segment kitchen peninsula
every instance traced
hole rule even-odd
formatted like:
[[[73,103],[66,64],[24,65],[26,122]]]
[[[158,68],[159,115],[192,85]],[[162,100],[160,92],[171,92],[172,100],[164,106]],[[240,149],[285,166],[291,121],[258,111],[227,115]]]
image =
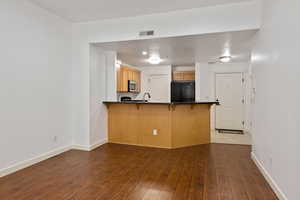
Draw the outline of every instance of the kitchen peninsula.
[[[210,143],[210,109],[213,104],[219,104],[219,102],[185,102],[173,103],[136,101],[123,102],[115,101],[104,101],[108,109],[108,139],[110,143],[115,143],[164,148],[177,148]]]

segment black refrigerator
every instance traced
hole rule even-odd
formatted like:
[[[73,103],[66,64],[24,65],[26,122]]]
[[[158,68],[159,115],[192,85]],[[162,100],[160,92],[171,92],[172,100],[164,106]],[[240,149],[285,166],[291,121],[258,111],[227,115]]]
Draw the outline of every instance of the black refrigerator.
[[[174,102],[194,102],[195,100],[195,81],[172,81],[171,84],[171,101]]]

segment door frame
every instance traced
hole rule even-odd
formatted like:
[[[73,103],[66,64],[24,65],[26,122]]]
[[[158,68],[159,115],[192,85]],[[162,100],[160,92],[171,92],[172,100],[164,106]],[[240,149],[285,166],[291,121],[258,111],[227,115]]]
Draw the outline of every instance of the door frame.
[[[241,75],[243,82],[243,94],[242,94],[244,102],[244,109],[243,107],[244,112],[242,121],[244,121],[242,132],[246,130],[246,97],[246,83],[245,72],[214,72],[213,80],[214,88],[213,86],[213,91],[214,99],[217,99],[216,90],[217,86],[216,82],[216,78],[217,74],[241,74]],[[216,123],[216,118],[217,114],[216,110],[216,106],[214,106],[214,117],[213,115],[214,121],[214,130],[218,129],[217,128]],[[219,103],[222,104],[222,102]]]

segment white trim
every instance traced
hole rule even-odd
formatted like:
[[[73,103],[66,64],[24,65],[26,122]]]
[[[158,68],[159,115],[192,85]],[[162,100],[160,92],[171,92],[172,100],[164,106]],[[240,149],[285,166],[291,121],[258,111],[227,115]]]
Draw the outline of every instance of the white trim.
[[[72,144],[71,149],[76,150],[86,151],[90,151],[89,148],[89,146],[79,145],[73,145]]]
[[[0,177],[2,177],[13,173],[20,170],[31,166],[35,164],[50,158],[65,152],[70,150],[70,146],[68,145],[69,146],[62,147],[48,152],[31,159],[17,163],[9,167],[2,169],[0,169]]]
[[[108,140],[101,140],[89,146],[75,145],[70,145],[53,150],[43,154],[31,159],[17,163],[13,165],[3,169],[0,169],[0,177],[4,177],[5,176],[13,173],[23,169],[31,166],[40,162],[48,159],[55,156],[65,152],[73,149],[85,151],[91,151],[108,142],[106,141]]]
[[[263,166],[261,162],[257,159],[256,155],[252,152],[251,153],[251,157],[254,162],[271,187],[279,199],[280,200],[288,200],[288,199],[281,189],[279,187],[275,181]]]
[[[89,150],[91,151],[97,148],[102,145],[107,143],[109,141],[106,139],[102,140],[100,140],[95,143],[91,145],[90,144]]]
[[[93,144],[89,146],[79,145],[72,145],[72,149],[86,151],[91,151],[108,142],[105,138],[104,140],[100,140]]]

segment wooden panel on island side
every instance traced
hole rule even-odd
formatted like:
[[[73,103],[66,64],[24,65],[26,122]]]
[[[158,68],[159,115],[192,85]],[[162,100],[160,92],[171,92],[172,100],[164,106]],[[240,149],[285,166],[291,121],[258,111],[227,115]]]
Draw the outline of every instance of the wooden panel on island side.
[[[190,146],[201,144],[206,144],[210,143],[210,105],[177,105],[173,108],[172,117],[172,147],[175,148]]]
[[[108,125],[108,132],[109,132],[108,136],[109,142],[115,143],[134,144],[138,144],[140,140],[139,135],[140,137],[139,130],[139,123],[137,123],[139,120],[139,115],[140,113],[138,109],[137,111],[136,105],[132,104],[125,104],[127,105],[119,104],[115,104],[117,105],[113,105],[109,106]]]
[[[108,138],[110,143],[117,143],[144,146],[166,148],[176,148],[210,143],[210,104],[175,105],[165,104],[167,105],[153,104],[121,104],[108,104]],[[158,134],[154,133],[156,129]]]
[[[162,105],[153,105],[149,106],[145,105],[142,105],[140,111],[140,116],[141,116],[139,120],[140,125],[140,129],[141,139],[140,144],[144,146],[158,147],[167,148],[171,148],[172,146],[170,138],[171,138],[171,113],[168,108],[168,106]],[[154,129],[157,130],[157,135],[153,134]]]

